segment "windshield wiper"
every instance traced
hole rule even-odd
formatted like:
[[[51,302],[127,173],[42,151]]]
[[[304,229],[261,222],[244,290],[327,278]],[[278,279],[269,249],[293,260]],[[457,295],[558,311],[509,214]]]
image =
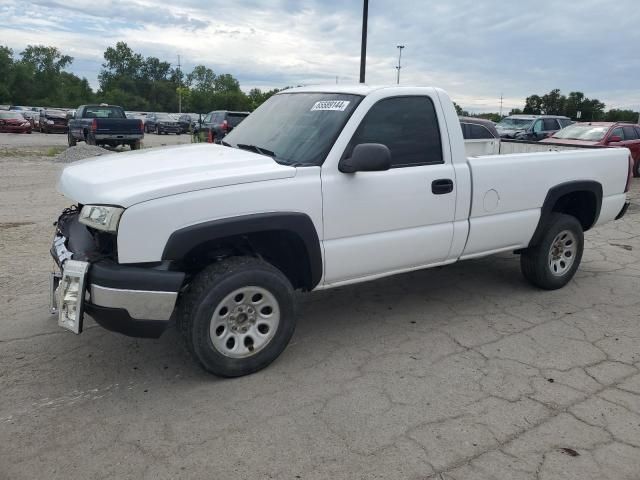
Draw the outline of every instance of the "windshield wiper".
[[[238,148],[255,152],[262,155],[269,156],[275,159],[277,155],[273,152],[269,150],[255,145],[241,144],[240,143],[236,145]]]
[[[231,147],[233,146],[227,142],[223,140],[221,140],[221,144],[224,146]]]

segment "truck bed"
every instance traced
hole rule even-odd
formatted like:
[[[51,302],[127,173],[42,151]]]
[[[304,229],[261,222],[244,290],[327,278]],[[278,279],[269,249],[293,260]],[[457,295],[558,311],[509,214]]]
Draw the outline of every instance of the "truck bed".
[[[470,228],[468,240],[462,258],[469,258],[491,249],[496,251],[526,248],[536,227],[545,197],[550,188],[567,182],[586,181],[598,181],[603,187],[603,197],[598,223],[613,220],[625,203],[624,187],[627,179],[629,152],[626,148],[573,148],[558,150],[547,150],[550,145],[540,144],[540,150],[529,153],[506,153],[468,158],[467,162],[471,173],[473,187],[469,220]],[[537,149],[535,144],[519,142],[505,142],[510,148],[516,144],[518,149]]]

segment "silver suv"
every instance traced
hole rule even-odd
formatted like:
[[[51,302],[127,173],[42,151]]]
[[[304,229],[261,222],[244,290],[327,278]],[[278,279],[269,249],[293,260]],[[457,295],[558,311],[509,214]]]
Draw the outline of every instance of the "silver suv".
[[[565,116],[545,115],[513,115],[505,118],[495,126],[501,138],[521,140],[538,141],[548,137],[563,128],[573,123],[571,119]]]

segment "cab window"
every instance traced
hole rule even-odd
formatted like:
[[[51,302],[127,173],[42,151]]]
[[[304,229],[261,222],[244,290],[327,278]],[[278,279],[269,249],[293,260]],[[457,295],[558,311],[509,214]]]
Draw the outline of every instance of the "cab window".
[[[350,143],[347,156],[356,145],[366,143],[377,143],[386,145],[391,153],[391,162],[392,168],[444,163],[442,151],[441,139],[435,107],[432,100],[427,97],[411,96],[413,97],[394,97],[381,100],[372,107],[366,115],[355,134]]]

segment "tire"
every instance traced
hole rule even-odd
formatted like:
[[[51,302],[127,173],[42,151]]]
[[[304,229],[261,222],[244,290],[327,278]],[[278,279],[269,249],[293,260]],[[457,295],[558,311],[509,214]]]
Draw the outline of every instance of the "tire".
[[[89,133],[90,134],[87,134],[85,141],[86,144],[89,145],[95,146],[96,144],[96,140],[94,136],[93,135]]]
[[[572,279],[579,266],[583,254],[584,244],[584,236],[582,226],[578,220],[572,216],[558,213],[554,213],[549,220],[546,231],[538,245],[529,248],[522,252],[520,260],[521,270],[525,278],[533,285],[546,290],[555,290],[563,287]]]
[[[640,177],[640,158],[638,158],[635,163],[635,166],[633,172],[634,177]]]
[[[288,344],[295,329],[296,311],[293,287],[283,273],[268,263],[252,257],[231,257],[209,266],[197,275],[180,301],[177,314],[177,323],[188,349],[205,370],[216,375],[226,377],[237,377],[253,373],[266,367],[278,357]]]
[[[71,147],[76,146],[77,142],[75,138],[72,136],[70,132],[68,132],[68,146]]]
[[[160,135],[160,130],[158,126],[156,126],[155,131],[156,135]]]
[[[139,140],[137,140],[129,144],[131,150],[139,150],[141,147],[141,141]]]

